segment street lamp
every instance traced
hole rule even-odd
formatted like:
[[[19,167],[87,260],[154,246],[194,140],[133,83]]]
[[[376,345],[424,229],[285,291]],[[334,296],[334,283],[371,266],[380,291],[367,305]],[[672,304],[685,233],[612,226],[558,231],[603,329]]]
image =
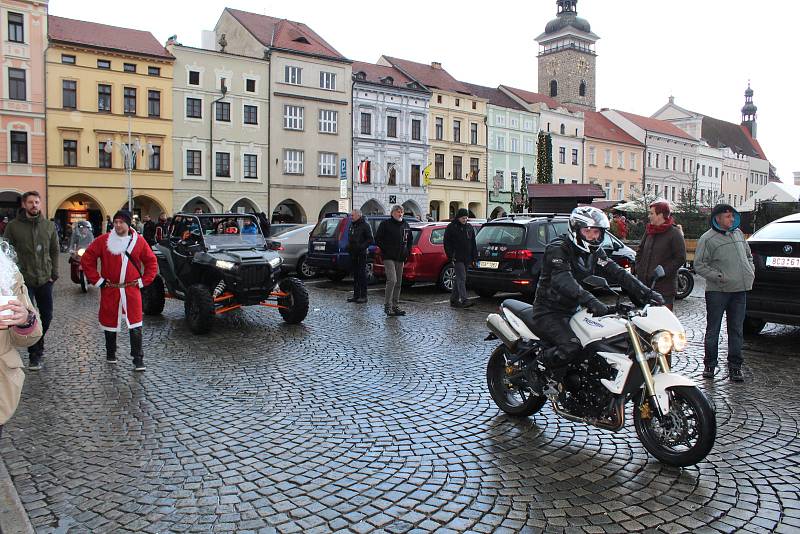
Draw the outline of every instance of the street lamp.
[[[130,115],[128,118],[128,143],[119,143],[109,139],[105,142],[104,150],[107,154],[111,154],[115,143],[119,146],[120,151],[123,157],[124,165],[127,175],[128,210],[133,214],[132,181],[132,169],[135,162],[135,157],[142,148],[139,138],[132,142],[131,121]],[[146,147],[148,156],[152,156],[154,153],[153,144],[147,143]]]

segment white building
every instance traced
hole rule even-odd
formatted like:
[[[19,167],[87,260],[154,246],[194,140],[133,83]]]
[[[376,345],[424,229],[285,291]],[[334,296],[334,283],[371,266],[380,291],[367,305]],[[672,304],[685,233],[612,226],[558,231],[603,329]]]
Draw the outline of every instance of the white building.
[[[405,212],[421,218],[427,213],[428,197],[422,174],[428,163],[428,111],[431,93],[393,67],[354,61],[353,66],[353,157],[355,177],[353,188],[354,206],[360,208],[366,214],[388,214],[393,204],[403,205]]]

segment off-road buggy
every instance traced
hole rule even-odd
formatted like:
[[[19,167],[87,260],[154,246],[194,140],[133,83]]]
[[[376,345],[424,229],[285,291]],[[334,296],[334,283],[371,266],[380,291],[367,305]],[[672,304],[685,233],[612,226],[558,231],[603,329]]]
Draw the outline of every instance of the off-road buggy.
[[[159,315],[163,310],[166,298],[174,298],[185,301],[185,316],[192,333],[201,334],[210,331],[215,316],[246,306],[256,305],[277,308],[285,322],[292,324],[301,323],[307,315],[309,303],[308,294],[302,282],[295,278],[280,278],[282,260],[276,252],[269,250],[266,242],[260,231],[257,218],[246,214],[196,214],[178,213],[173,219],[168,235],[153,248],[158,261],[159,274],[152,284],[142,289],[143,310],[146,315]]]

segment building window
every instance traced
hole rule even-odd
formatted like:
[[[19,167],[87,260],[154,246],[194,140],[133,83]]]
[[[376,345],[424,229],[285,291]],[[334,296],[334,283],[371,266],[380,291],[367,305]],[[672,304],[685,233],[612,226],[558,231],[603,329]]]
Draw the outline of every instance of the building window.
[[[579,86],[579,96],[581,97],[585,97],[586,95],[586,83],[583,81],[582,80]]]
[[[8,40],[12,42],[24,43],[24,16],[18,13],[8,12]]]
[[[28,164],[28,149],[27,132],[23,132],[11,131],[10,133],[11,153],[11,163]]]
[[[244,166],[243,179],[256,180],[258,179],[258,156],[253,154],[244,154]]]
[[[505,116],[501,114],[500,114],[495,117],[495,122],[497,126],[505,126]]]
[[[296,85],[301,85],[302,81],[302,69],[299,67],[290,66],[286,65],[285,68],[285,83]]]
[[[589,148],[589,164],[592,165],[596,165],[596,151],[595,147],[590,145]]]
[[[73,65],[76,64],[76,56],[73,55],[63,54],[61,56],[61,62],[64,64],[69,64]]]
[[[442,103],[442,95],[437,95],[437,103],[440,104]]]
[[[471,123],[470,126],[470,142],[473,146],[478,144],[478,124],[476,123]]]
[[[625,168],[624,163],[624,152],[622,151],[617,151],[618,163],[618,167],[619,169],[623,169]]]
[[[137,71],[136,64],[128,63],[124,63],[123,68],[124,66],[124,72],[134,73]]]
[[[186,154],[186,174],[190,176],[201,176],[201,151],[197,150],[188,150]]]
[[[188,84],[190,85],[199,86],[200,84],[200,72],[198,71],[189,71],[188,76],[189,74],[189,79]]]
[[[361,115],[361,134],[366,135],[371,135],[371,114],[362,112]]]
[[[246,79],[246,83],[245,84],[246,88],[246,92],[255,93],[256,91],[256,80],[254,79]]]
[[[562,124],[560,126],[560,133],[561,135],[565,135],[565,126],[566,125]]]
[[[649,152],[647,154],[647,167],[652,167],[652,154],[653,153]]]
[[[19,100],[23,101],[26,100],[26,74],[25,70],[13,68],[8,68],[9,98],[13,100]]]
[[[132,88],[126,87],[124,90],[124,113],[134,115],[136,114],[136,88]]]
[[[336,74],[331,72],[324,72],[323,70],[320,74],[320,88],[328,90],[336,90]]]
[[[438,140],[443,140],[443,118],[441,117],[436,117],[435,122],[435,139]]]
[[[393,138],[397,138],[397,117],[393,116],[387,116],[387,137]]]
[[[453,125],[453,141],[457,143],[461,142],[460,141],[460,129],[461,121],[457,120],[454,120]]]
[[[457,98],[455,100],[455,105],[456,107],[460,107],[460,100],[461,99]]]
[[[655,168],[660,168],[660,154],[656,154],[655,163]]]
[[[63,140],[63,165],[66,167],[77,167],[77,141],[73,140]]]
[[[216,121],[221,122],[231,122],[230,113],[230,102],[216,102],[215,107],[215,117]]]
[[[137,169],[137,158],[138,154],[136,150],[134,150],[134,147],[130,144],[125,143],[126,148],[132,156],[131,167],[132,171]]]
[[[510,149],[512,153],[517,153],[519,149],[519,145],[518,147],[519,142],[517,138],[512,137],[510,140]]]
[[[106,151],[106,142],[100,142],[98,145],[98,164],[99,168],[112,168],[112,153]]]
[[[504,151],[505,149],[505,138],[499,135],[496,139],[496,149],[499,151]]]
[[[160,95],[161,95],[160,91],[148,90],[148,117],[160,117],[160,106],[161,102]]]
[[[617,185],[617,200],[621,200],[620,201],[624,200],[624,186],[622,182],[618,182]]]
[[[111,112],[111,85],[100,84],[98,87],[98,112]]]
[[[338,112],[331,110],[319,110],[319,132],[321,133],[336,134],[338,130]]]
[[[572,154],[572,165],[578,165],[579,153],[578,149],[572,149],[571,156]]]
[[[77,100],[76,96],[77,86],[77,82],[73,80],[62,80],[62,107],[66,109],[76,109]]]
[[[609,169],[612,165],[612,161],[611,150],[609,149],[605,149],[604,154],[604,163],[605,167],[609,167]]]
[[[160,76],[160,67],[148,66],[148,75],[151,76]]]
[[[420,182],[420,165],[411,165],[411,187],[420,187],[421,183]]]
[[[566,148],[564,147],[560,147],[559,150],[559,163],[561,164],[565,164],[566,162]]]
[[[387,185],[393,186],[397,186],[397,181],[396,164],[394,163],[387,163]]]
[[[435,154],[435,165],[434,174],[435,178],[440,179],[444,179],[444,166],[445,168],[444,159],[444,154]]]
[[[472,101],[472,109],[475,110],[477,109],[477,103],[476,101]]]
[[[284,174],[303,174],[304,170],[304,152],[300,150],[286,149],[284,151]]]
[[[637,169],[637,155],[634,153],[630,153],[630,170],[636,171]]]
[[[462,156],[453,156],[453,180],[463,180],[462,171]]]
[[[471,181],[475,181],[475,182],[479,181],[479,158],[470,158],[470,177]]]
[[[152,153],[149,157],[149,170],[161,170],[161,146],[157,145],[152,145]]]
[[[108,60],[97,60],[97,68],[107,70],[111,69],[111,62]]]
[[[202,119],[202,100],[195,98],[186,98],[186,118],[193,118]]]
[[[550,82],[550,97],[557,97],[558,95],[558,83],[555,79]]]
[[[524,143],[524,152],[529,155],[533,155],[534,153],[534,144],[533,140],[529,139],[526,139]]]
[[[609,200],[611,199],[611,182],[605,182],[604,193],[605,191],[605,197],[608,201]]]
[[[215,156],[215,177],[230,177],[230,153],[224,152],[217,152]]]
[[[417,141],[421,140],[421,119],[412,119],[412,139]]]
[[[359,174],[359,183],[367,184],[371,183],[371,174],[372,168],[370,160],[362,160],[358,166]]]
[[[284,105],[284,129],[295,130],[303,130],[303,126],[304,108],[299,106]]]
[[[251,105],[244,105],[243,110],[243,120],[244,124],[253,125],[258,125],[258,107]]]

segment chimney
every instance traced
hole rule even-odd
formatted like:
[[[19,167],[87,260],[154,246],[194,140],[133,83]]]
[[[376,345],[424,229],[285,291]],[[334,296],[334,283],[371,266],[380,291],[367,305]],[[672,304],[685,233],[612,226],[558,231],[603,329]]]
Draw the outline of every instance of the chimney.
[[[442,68],[442,64],[439,62],[432,62],[431,65],[432,68],[435,69],[441,70]]]

